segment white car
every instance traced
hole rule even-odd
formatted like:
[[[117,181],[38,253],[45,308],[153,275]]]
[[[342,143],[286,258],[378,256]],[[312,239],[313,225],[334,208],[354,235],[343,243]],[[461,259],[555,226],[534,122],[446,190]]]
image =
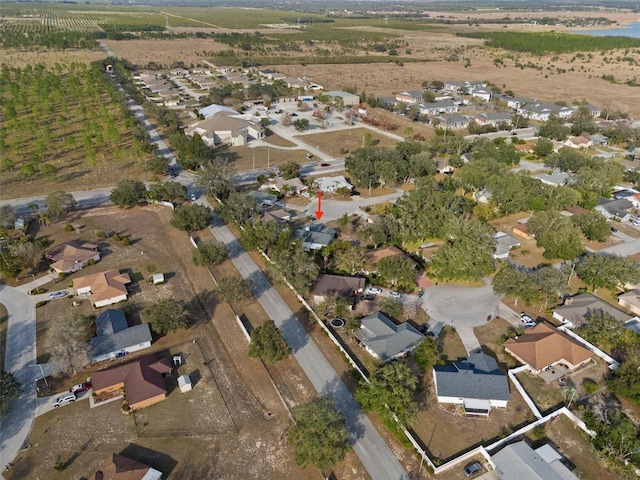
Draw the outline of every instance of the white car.
[[[189,197],[191,201],[193,201],[197,200],[197,198],[196,194],[193,193],[189,195],[191,196]]]
[[[382,293],[382,289],[378,287],[369,287],[365,289],[364,293],[369,294],[377,295]]]
[[[400,299],[402,296],[402,294],[398,292],[394,291],[389,291],[388,294],[388,296],[393,298]]]
[[[526,327],[531,327],[536,325],[536,323],[534,319],[528,315],[524,313],[521,313],[520,316],[521,321],[524,325]]]

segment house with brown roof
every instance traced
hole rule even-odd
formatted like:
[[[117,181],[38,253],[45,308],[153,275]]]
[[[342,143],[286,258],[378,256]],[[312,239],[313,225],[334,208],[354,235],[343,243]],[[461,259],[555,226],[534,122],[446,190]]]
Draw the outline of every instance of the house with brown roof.
[[[585,149],[593,147],[593,141],[583,136],[570,136],[564,143],[565,146],[576,149]]]
[[[167,392],[165,382],[165,375],[171,373],[172,369],[171,358],[166,357],[158,359],[152,354],[133,361],[93,373],[91,378],[93,391],[98,399],[101,395],[124,390],[125,399],[131,409],[135,410],[149,406],[164,400]]]
[[[103,464],[100,467],[94,474],[90,476],[90,480],[160,480],[162,477],[162,472],[130,458],[117,454],[113,453],[109,459]]]
[[[632,312],[637,315],[640,315],[640,290],[635,289],[628,292],[622,294],[618,296],[618,304],[622,307]]]
[[[526,223],[522,223],[524,224],[519,224],[513,227],[512,232],[512,233],[521,237],[528,240],[531,240],[535,238],[535,233],[531,232],[528,227]]]
[[[378,268],[378,263],[384,258],[392,256],[398,256],[409,261],[413,262],[414,266],[417,265],[413,259],[406,253],[394,245],[390,245],[366,251],[364,255],[365,264],[364,268],[364,272],[366,275],[377,272]]]
[[[50,268],[57,273],[69,274],[84,268],[88,263],[99,261],[101,257],[96,244],[86,243],[79,244],[75,242],[67,242],[56,247],[47,254],[47,259],[52,261]]]
[[[298,195],[308,190],[308,187],[297,177],[290,179],[285,179],[281,177],[276,177],[270,181],[270,188],[280,193],[290,195]]]
[[[78,295],[84,295],[89,296],[94,307],[98,308],[117,303],[121,301],[127,300],[128,296],[126,285],[132,282],[127,273],[122,274],[117,270],[113,269],[108,271],[98,273],[78,278],[73,280],[73,285]]]
[[[366,279],[362,277],[355,277],[327,274],[320,274],[311,290],[311,294],[315,303],[321,303],[325,301],[330,297],[335,296],[348,299],[353,300],[356,295],[363,293],[366,283]]]
[[[571,371],[589,362],[594,353],[586,349],[566,334],[560,331],[546,322],[541,322],[518,338],[507,340],[504,344],[505,350],[521,362],[529,366],[537,374],[546,368],[559,364],[565,365]]]

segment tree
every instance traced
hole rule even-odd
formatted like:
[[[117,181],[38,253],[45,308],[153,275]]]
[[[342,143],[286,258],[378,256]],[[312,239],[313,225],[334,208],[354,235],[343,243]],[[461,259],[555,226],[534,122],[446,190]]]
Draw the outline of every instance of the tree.
[[[388,283],[394,286],[403,286],[409,288],[415,284],[415,262],[409,258],[397,255],[393,255],[382,258],[378,263],[378,275],[384,279]]]
[[[550,116],[549,120],[540,126],[538,134],[541,137],[563,141],[566,139],[570,132],[569,128],[564,126],[564,121],[555,113]]]
[[[239,275],[233,275],[231,276],[225,276],[218,281],[217,295],[225,301],[233,305],[249,299],[252,297],[253,281],[243,278]]]
[[[611,231],[608,222],[604,216],[597,212],[591,211],[581,214],[572,216],[571,218],[573,222],[583,233],[588,240],[603,242],[610,236]]]
[[[614,394],[627,399],[636,405],[640,405],[640,377],[638,377],[638,370],[640,367],[637,362],[631,361],[624,361],[617,370],[614,371],[607,382],[607,387],[610,392]]]
[[[187,187],[177,182],[171,181],[165,182],[156,182],[151,185],[148,194],[148,198],[152,200],[162,201],[167,201],[176,204],[185,200],[187,196]]]
[[[63,216],[76,209],[76,199],[70,194],[59,190],[52,193],[46,197],[45,202],[47,206],[47,211],[51,217],[56,217]]]
[[[303,119],[297,118],[293,123],[293,125],[296,130],[301,132],[309,128],[309,120],[307,119]]]
[[[174,210],[170,222],[173,227],[183,231],[190,232],[203,229],[207,227],[213,218],[214,215],[212,210],[208,206],[197,204],[184,204],[179,206]]]
[[[21,385],[12,373],[4,371],[0,373],[0,421],[11,411],[11,401],[17,398],[21,391]]]
[[[260,207],[256,199],[245,193],[234,190],[232,190],[222,204],[217,209],[220,217],[228,223],[237,223],[241,225],[259,215]]]
[[[592,134],[596,132],[598,129],[597,125],[596,125],[589,109],[585,106],[580,106],[577,111],[573,115],[571,121],[572,121],[571,132],[574,135],[580,135],[584,133]]]
[[[197,266],[204,266],[221,263],[228,257],[228,250],[225,244],[214,239],[210,239],[202,241],[198,244],[198,248],[193,249],[192,255],[193,263]]]
[[[0,206],[0,229],[7,229],[5,230],[13,229],[15,224],[16,219],[16,215],[15,210],[11,205],[8,204]]]
[[[63,315],[55,317],[50,323],[49,330],[47,334],[47,345],[53,362],[56,363],[61,372],[75,375],[83,368],[89,365],[90,361],[89,356],[89,341],[92,336],[91,327],[96,318],[75,313],[68,316]]]
[[[436,364],[437,364],[440,358],[441,351],[435,338],[427,335],[414,351],[416,361],[421,367],[426,373]]]
[[[553,141],[546,138],[542,137],[539,138],[534,147],[534,152],[537,156],[542,157],[546,157],[552,153],[553,153]]]
[[[291,353],[290,349],[282,335],[272,320],[269,320],[260,326],[254,329],[251,333],[251,340],[249,348],[249,356],[252,358],[258,358],[265,362],[270,364],[275,363],[283,359]]]
[[[381,311],[387,315],[396,318],[400,318],[403,312],[403,308],[402,303],[398,300],[394,298],[390,297],[386,297],[381,299],[379,305]]]
[[[398,361],[394,361],[379,368],[370,378],[370,383],[362,383],[356,392],[355,397],[366,411],[374,411],[384,418],[390,419],[391,413],[395,414],[401,425],[406,426],[415,416],[417,408],[413,398],[417,385],[417,378],[411,371],[407,365]]]
[[[529,228],[536,236],[536,241],[538,246],[545,249],[544,258],[558,258],[569,260],[579,256],[584,250],[581,240],[581,232],[573,223],[570,219],[561,215],[556,211],[538,211],[530,219],[528,223]]]
[[[617,472],[623,474],[620,478],[631,478],[635,477],[635,471],[640,464],[640,441],[637,428],[629,417],[617,408],[596,405],[595,407],[586,411],[584,417],[585,422],[588,428],[593,430],[597,433],[592,439],[592,443],[596,450],[606,457],[610,466],[614,468]]]
[[[185,304],[182,300],[177,300],[173,298],[163,298],[150,306],[145,312],[145,317],[151,328],[156,333],[162,335],[182,329],[187,328],[190,316],[190,312]]]
[[[295,407],[292,413],[295,421],[288,434],[289,441],[294,444],[294,454],[296,463],[303,467],[314,465],[322,471],[327,472],[343,459],[345,454],[349,451],[349,435],[344,416],[336,410],[334,403],[329,397],[323,396],[314,399],[307,403]]]
[[[34,241],[23,240],[15,243],[11,246],[11,248],[13,255],[17,260],[19,265],[24,268],[36,269],[43,260],[45,251],[45,244],[42,240]]]
[[[298,242],[277,249],[273,256],[275,263],[273,266],[280,275],[288,280],[297,291],[302,294],[306,293],[317,278],[320,270],[319,266],[313,261]],[[291,241],[285,236],[281,236],[280,239]]]
[[[217,157],[203,163],[197,173],[196,184],[205,190],[206,194],[216,197],[223,200],[235,189],[233,181],[235,170],[231,164],[225,159]]]
[[[623,360],[630,359],[635,360],[640,344],[640,335],[626,328],[616,319],[611,315],[601,310],[592,310],[585,315],[584,320],[576,329],[577,333],[591,343],[595,344],[601,349],[610,353],[618,358]]]
[[[337,251],[334,258],[337,269],[352,275],[362,271],[364,267],[364,251],[362,247],[356,246],[349,243],[349,246],[345,249]]]
[[[640,270],[636,263],[625,257],[621,257],[616,255],[605,255],[598,253],[587,253],[576,265],[576,274],[595,291],[599,288],[606,288],[609,290],[614,291],[628,283],[637,283],[640,278]]]
[[[115,204],[121,207],[131,208],[132,207],[139,204],[141,200],[145,197],[146,189],[142,181],[126,179],[120,181],[112,191],[109,199]]]
[[[291,179],[299,177],[300,173],[300,164],[294,161],[289,161],[279,166],[280,173],[284,179]]]

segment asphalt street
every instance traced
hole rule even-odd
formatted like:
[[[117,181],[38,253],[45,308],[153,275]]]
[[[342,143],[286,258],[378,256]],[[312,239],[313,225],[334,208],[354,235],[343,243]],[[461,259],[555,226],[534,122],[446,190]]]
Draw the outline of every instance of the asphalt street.
[[[394,455],[314,342],[308,335],[295,316],[252,259],[242,248],[231,232],[217,217],[210,228],[216,239],[226,244],[229,250],[229,255],[240,274],[253,282],[254,294],[270,319],[272,319],[283,334],[296,359],[319,394],[331,396],[339,410],[344,414],[350,434],[350,442],[365,468],[373,479],[387,480],[408,479],[407,475]],[[197,201],[204,203],[207,201],[203,198]]]

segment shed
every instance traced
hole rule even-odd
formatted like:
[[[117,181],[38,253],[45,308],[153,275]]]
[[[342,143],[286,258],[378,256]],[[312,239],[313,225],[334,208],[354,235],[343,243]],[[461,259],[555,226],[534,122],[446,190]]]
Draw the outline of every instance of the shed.
[[[177,380],[181,393],[184,393],[192,390],[192,383],[190,377],[187,375],[181,375]]]
[[[165,278],[163,273],[156,273],[152,275],[152,280],[154,285],[164,284],[165,282]]]

